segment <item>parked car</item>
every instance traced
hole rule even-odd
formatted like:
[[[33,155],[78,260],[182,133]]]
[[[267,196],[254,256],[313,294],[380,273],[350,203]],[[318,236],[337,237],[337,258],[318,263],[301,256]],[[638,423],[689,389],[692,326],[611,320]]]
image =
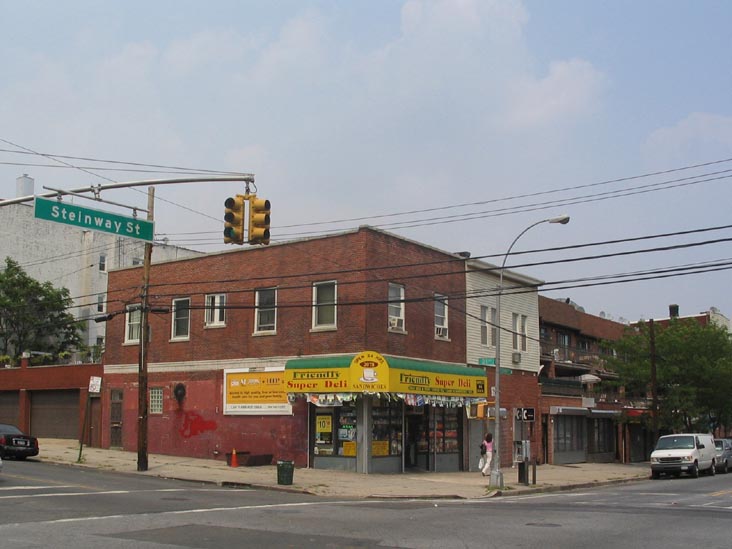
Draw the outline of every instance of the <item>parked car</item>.
[[[655,449],[651,454],[651,475],[653,479],[658,479],[661,474],[671,474],[677,477],[684,472],[695,478],[699,476],[700,471],[704,471],[711,475],[716,474],[716,450],[712,434],[691,433],[685,434],[664,435],[658,439]]]
[[[39,451],[39,447],[37,438],[33,436],[25,434],[16,426],[7,424],[0,424],[0,458],[13,457],[16,459],[22,460],[28,457],[38,455]]]
[[[2,472],[2,468],[3,464],[1,457],[0,459],[0,472]]]
[[[716,457],[716,467],[718,472],[727,473],[732,469],[732,440],[728,439],[715,439]]]

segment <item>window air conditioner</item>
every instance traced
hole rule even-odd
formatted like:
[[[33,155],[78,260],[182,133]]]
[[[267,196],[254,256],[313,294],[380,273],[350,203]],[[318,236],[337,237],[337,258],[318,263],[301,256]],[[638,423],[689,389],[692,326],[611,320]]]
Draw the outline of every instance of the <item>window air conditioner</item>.
[[[404,323],[404,319],[403,318],[395,317],[389,317],[389,327],[390,329],[394,329],[403,330]]]
[[[443,338],[447,338],[448,336],[448,328],[443,326],[436,326],[435,329],[435,333],[436,337]]]
[[[515,364],[520,364],[521,362],[521,356],[522,356],[520,352],[513,352],[512,355],[512,363]]]

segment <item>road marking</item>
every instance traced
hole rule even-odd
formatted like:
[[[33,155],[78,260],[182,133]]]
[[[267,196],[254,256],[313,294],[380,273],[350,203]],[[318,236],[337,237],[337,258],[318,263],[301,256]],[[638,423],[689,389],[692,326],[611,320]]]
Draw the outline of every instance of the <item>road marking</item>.
[[[707,495],[712,496],[721,496],[725,495],[732,494],[732,490],[724,490],[722,491],[714,492]]]
[[[39,490],[43,489],[64,488],[69,488],[74,486],[72,485],[49,485],[47,486],[26,486],[4,487],[0,487],[0,491],[6,491],[27,490]]]
[[[217,488],[219,489],[200,489],[196,490],[184,489],[169,489],[147,490],[122,490],[100,491],[78,492],[65,492],[53,493],[31,494],[6,495],[0,496],[0,500],[26,498],[24,499],[37,498],[58,497],[81,496],[110,495],[121,495],[133,493],[157,493],[186,492],[223,492],[229,490]],[[254,490],[239,490],[241,491],[252,491]]]

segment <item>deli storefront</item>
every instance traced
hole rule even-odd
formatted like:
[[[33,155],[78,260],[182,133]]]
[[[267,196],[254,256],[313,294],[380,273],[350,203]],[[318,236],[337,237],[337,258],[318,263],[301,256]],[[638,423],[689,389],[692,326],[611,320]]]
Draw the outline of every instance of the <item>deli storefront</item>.
[[[468,424],[465,407],[487,400],[487,381],[483,370],[460,365],[380,355],[372,350],[360,354],[291,359],[285,363],[284,382],[290,402],[303,398],[308,402],[309,446],[309,465],[314,468],[347,470],[364,473],[397,473],[414,468],[431,471],[458,471],[463,468]]]

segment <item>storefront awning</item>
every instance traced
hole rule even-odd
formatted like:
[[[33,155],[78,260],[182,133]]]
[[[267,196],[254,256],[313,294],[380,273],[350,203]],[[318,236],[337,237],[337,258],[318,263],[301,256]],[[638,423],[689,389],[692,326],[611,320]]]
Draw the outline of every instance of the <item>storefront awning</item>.
[[[608,410],[594,409],[590,409],[590,415],[594,417],[615,417],[620,415],[620,410]]]
[[[486,376],[483,370],[462,365],[382,355],[372,351],[366,351],[355,355],[351,354],[334,356],[298,358],[287,361],[285,368],[285,383],[288,393],[380,393],[416,394],[449,397],[466,397],[485,398],[487,394]]]
[[[550,406],[550,415],[582,415],[586,416],[590,414],[588,408],[582,407],[558,406]]]

